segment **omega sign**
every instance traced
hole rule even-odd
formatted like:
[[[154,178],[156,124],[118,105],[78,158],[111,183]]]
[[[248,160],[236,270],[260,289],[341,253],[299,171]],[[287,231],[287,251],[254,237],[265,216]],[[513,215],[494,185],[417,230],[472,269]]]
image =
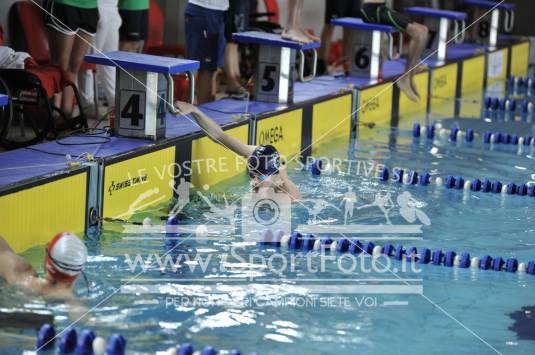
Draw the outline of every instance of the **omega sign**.
[[[264,145],[265,144],[274,144],[279,142],[283,140],[284,138],[282,126],[278,125],[280,126],[276,126],[260,131],[258,139],[260,141],[256,144]]]

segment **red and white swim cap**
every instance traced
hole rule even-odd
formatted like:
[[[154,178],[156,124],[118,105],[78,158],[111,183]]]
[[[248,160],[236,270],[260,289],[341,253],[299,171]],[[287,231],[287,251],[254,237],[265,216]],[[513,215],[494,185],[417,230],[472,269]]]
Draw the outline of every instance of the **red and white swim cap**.
[[[62,282],[73,283],[83,270],[84,265],[87,259],[87,250],[80,238],[73,234],[64,232],[56,235],[49,243],[46,250],[45,263],[45,271],[56,280]]]

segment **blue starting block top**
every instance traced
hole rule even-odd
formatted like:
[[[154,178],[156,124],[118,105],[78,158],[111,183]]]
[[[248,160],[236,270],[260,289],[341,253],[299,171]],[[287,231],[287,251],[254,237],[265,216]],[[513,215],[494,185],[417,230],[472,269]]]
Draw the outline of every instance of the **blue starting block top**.
[[[332,25],[341,26],[350,28],[362,30],[377,31],[383,32],[390,33],[398,32],[398,30],[391,26],[385,25],[376,24],[368,23],[364,22],[363,20],[359,18],[344,17],[336,19],[330,21]]]
[[[467,15],[466,13],[454,11],[434,9],[433,8],[421,7],[415,6],[417,7],[412,7],[406,8],[406,12],[414,15],[428,17],[445,18],[456,21],[461,21],[466,19]]]
[[[6,95],[1,95],[0,93],[0,106],[6,106],[8,103],[8,96]]]
[[[168,57],[156,56],[144,54],[118,51],[101,54],[91,54],[85,56],[85,61],[89,63],[111,66],[120,67],[126,70],[132,70],[149,72],[172,75],[190,71],[194,71],[198,69],[201,64],[197,61]]]
[[[233,40],[237,42],[246,43],[250,43],[254,44],[265,45],[288,48],[298,50],[306,50],[318,48],[321,46],[320,42],[304,43],[283,39],[280,35],[269,33],[254,31],[246,31],[248,32],[234,33],[233,36]]]
[[[502,10],[514,10],[515,7],[514,4],[508,3],[502,3],[498,5],[498,2],[485,0],[464,0],[463,3],[465,5],[489,9],[495,7]]]

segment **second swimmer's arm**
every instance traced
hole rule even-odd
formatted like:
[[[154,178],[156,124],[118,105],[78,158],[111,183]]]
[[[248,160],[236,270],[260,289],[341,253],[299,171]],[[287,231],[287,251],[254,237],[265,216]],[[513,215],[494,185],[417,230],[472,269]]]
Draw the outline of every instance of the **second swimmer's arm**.
[[[191,104],[177,101],[174,105],[185,114],[191,113],[191,114],[199,125],[210,137],[214,141],[233,151],[237,154],[247,158],[251,155],[256,147],[251,145],[244,144],[237,139],[225,133],[220,126],[195,106]]]
[[[282,188],[285,193],[289,194],[293,201],[299,200],[301,199],[301,195],[299,190],[295,184],[290,180],[287,174],[286,167],[287,166],[282,166],[279,171],[279,175],[283,183],[283,187]]]

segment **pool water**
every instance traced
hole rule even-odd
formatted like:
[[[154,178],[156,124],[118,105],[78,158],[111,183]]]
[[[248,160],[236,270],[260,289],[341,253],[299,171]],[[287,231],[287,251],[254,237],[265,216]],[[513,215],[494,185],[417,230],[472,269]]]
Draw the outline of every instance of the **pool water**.
[[[296,252],[283,247],[263,247],[243,240],[239,230],[205,238],[203,233],[185,233],[176,238],[166,239],[164,234],[125,234],[121,224],[105,223],[101,231],[91,232],[86,238],[90,256],[86,269],[90,292],[86,290],[83,280],[78,280],[76,292],[92,312],[76,325],[76,329],[91,328],[101,337],[119,333],[127,338],[129,353],[153,353],[187,341],[199,348],[211,345],[224,352],[239,348],[244,354],[342,354],[409,353],[418,354],[483,353],[534,354],[535,337],[518,336],[514,329],[530,327],[534,324],[516,324],[511,315],[520,311],[529,318],[529,307],[535,305],[535,276],[524,273],[511,273],[418,264],[419,270],[400,273],[356,270],[346,272],[352,260],[345,259],[326,262],[323,272],[312,272],[323,264],[320,252]],[[393,200],[407,190],[418,203],[418,208],[428,216],[431,224],[422,226],[422,234],[383,233],[346,235],[352,239],[382,238],[374,242],[469,253],[473,256],[515,257],[524,263],[535,259],[535,199],[531,197],[451,190],[431,185],[426,187],[380,182],[374,174],[356,170],[355,161],[430,172],[433,176],[460,175],[467,179],[487,177],[505,182],[525,183],[533,179],[535,154],[534,147],[484,146],[478,138],[473,144],[451,143],[444,139],[414,141],[409,130],[373,133],[390,140],[352,141],[349,147],[343,142],[334,142],[325,157],[342,160],[337,169],[314,178],[296,162],[289,164],[289,174],[302,191],[303,198],[327,201],[340,209],[343,196],[351,186],[357,196],[356,207],[372,203],[375,195],[390,193]],[[0,307],[5,310],[28,310],[53,314],[58,331],[71,324],[65,306],[32,299],[2,284]],[[473,127],[477,133],[487,130],[535,135],[533,126],[518,122],[503,123],[464,119],[441,121],[443,127]],[[352,286],[363,284],[380,285],[382,280],[401,278],[410,280],[405,285],[422,285],[422,294],[354,293],[344,291]],[[18,353],[35,347],[35,332],[6,332],[0,335],[2,353]],[[223,220],[209,219],[208,206],[194,195],[184,214],[184,224],[226,224]],[[229,200],[237,199],[249,189],[245,177],[214,188],[212,192],[218,206],[225,208],[222,192]],[[347,223],[385,226],[385,217],[377,207],[357,209]],[[138,253],[145,260],[152,254],[182,257],[176,269],[143,262],[133,271],[129,263]],[[344,214],[332,206],[319,213],[317,224],[335,225],[343,222]],[[310,226],[306,202],[293,204],[292,225]],[[155,224],[163,224],[170,205],[134,216],[139,222],[148,215]],[[41,271],[42,247],[24,253]],[[393,208],[389,216],[393,225],[407,224],[399,210]],[[257,262],[260,255],[266,257],[280,255],[269,268]],[[184,258],[208,258],[205,270],[201,270],[198,263]],[[282,269],[282,260],[293,259],[293,269]],[[391,260],[393,270],[402,267],[402,262]],[[371,257],[363,257],[367,266]]]

